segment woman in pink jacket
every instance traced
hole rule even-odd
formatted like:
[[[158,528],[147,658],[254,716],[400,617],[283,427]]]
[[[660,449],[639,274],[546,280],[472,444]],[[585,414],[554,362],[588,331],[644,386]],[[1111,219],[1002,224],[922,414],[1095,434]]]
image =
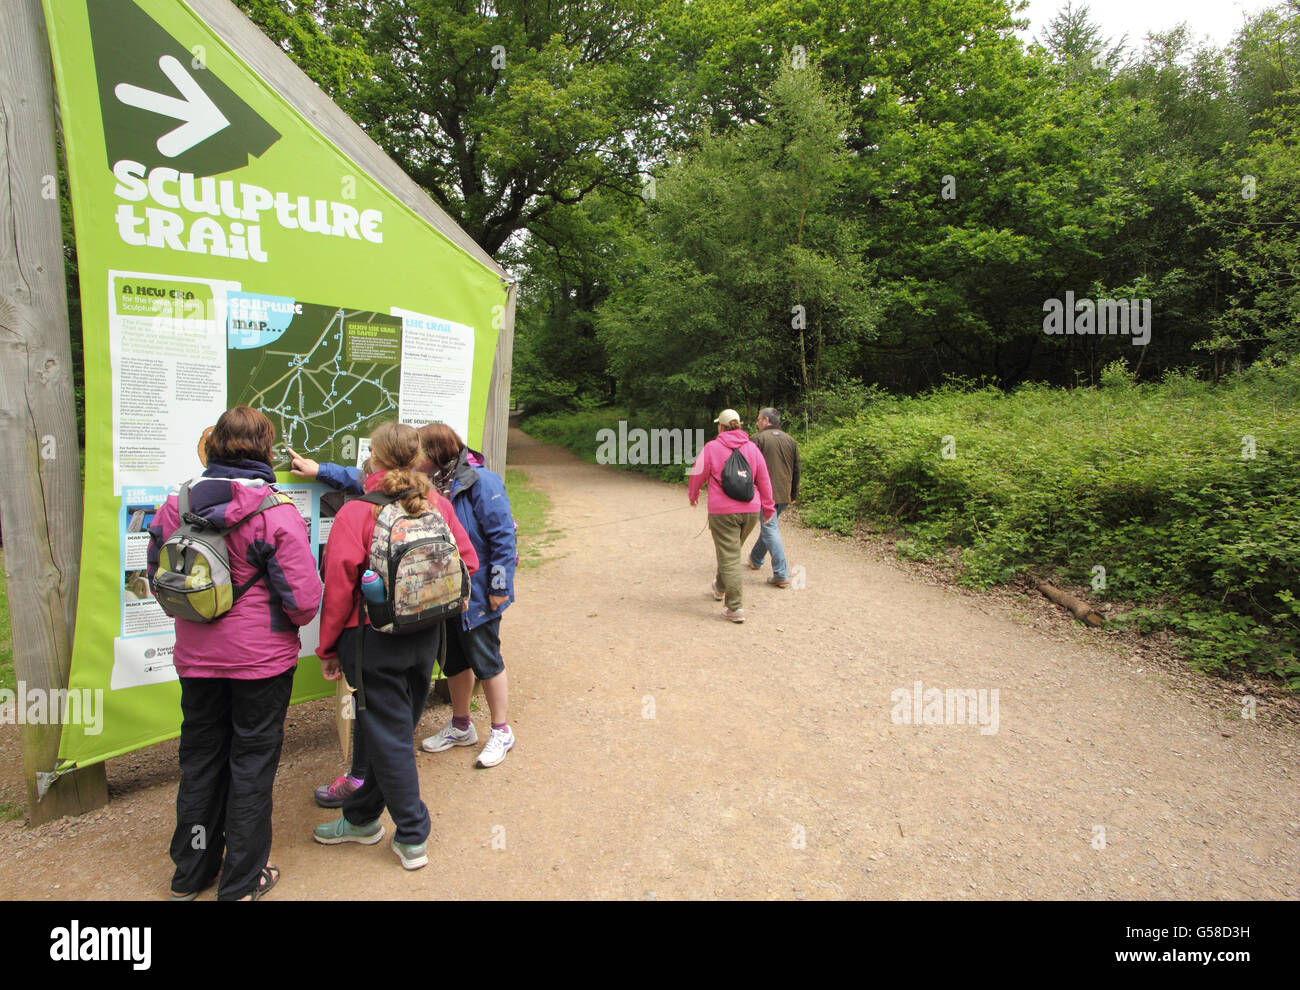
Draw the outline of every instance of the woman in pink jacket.
[[[692,469],[688,489],[690,504],[696,506],[700,488],[707,483],[709,489],[708,500],[709,525],[714,542],[717,567],[712,589],[715,600],[727,602],[721,616],[737,623],[744,622],[741,552],[745,541],[757,523],[760,509],[766,521],[770,520],[775,510],[768,470],[762,453],[742,429],[739,414],[726,408],[716,420],[718,436],[705,445]],[[753,495],[746,503],[727,496],[721,484],[722,471],[733,452],[738,450],[748,465],[749,477],[753,484]]]
[[[171,856],[177,867],[171,884],[172,900],[191,900],[220,877],[219,900],[257,899],[276,883],[280,872],[267,864],[272,840],[272,788],[282,747],[284,722],[300,652],[299,627],[313,620],[321,601],[321,586],[305,522],[289,500],[260,511],[275,479],[271,466],[275,427],[260,411],[242,405],[223,413],[206,441],[206,471],[190,484],[190,511],[218,528],[234,527],[226,537],[233,586],[246,587],[226,613],[208,624],[176,619],[174,661],[181,687],[182,724],[179,749],[181,772]],[[151,524],[148,567],[151,580],[158,566],[160,548],[180,525],[177,495],[170,495]]]

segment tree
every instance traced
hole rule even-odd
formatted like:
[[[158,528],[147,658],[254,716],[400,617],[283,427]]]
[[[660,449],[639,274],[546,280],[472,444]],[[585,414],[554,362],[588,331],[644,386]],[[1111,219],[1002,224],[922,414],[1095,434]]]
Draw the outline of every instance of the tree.
[[[861,262],[860,229],[838,209],[850,157],[843,142],[849,113],[812,66],[800,70],[786,63],[765,95],[767,106],[761,118],[728,135],[702,134],[698,148],[675,162],[657,182],[657,196],[650,204],[647,230],[632,250],[638,269],[598,312],[597,329],[623,396],[630,401],[673,410],[785,400],[851,362],[861,341],[873,333],[877,307],[869,269]]]
[[[608,359],[596,334],[594,315],[629,265],[624,250],[643,211],[639,202],[608,191],[598,191],[580,203],[557,209],[533,225],[521,242],[518,250],[503,261],[513,270],[522,271],[514,357],[513,392],[517,401],[531,411],[556,409],[586,401],[613,401],[615,383],[607,371]]]
[[[988,375],[1004,386],[1038,375],[1051,377],[1080,362],[1096,371],[1099,343],[1089,338],[1044,336],[1043,303],[1071,291],[1082,297],[1109,277],[1106,259],[1116,233],[1129,218],[1143,215],[1143,203],[1124,177],[1124,163],[1115,138],[1128,121],[1124,106],[1109,98],[1102,78],[1078,78],[1039,49],[1027,53],[1011,35],[1007,23],[994,21],[971,48],[980,54],[954,73],[966,81],[961,89],[898,103],[901,119],[888,128],[870,124],[875,138],[859,157],[856,194],[872,234],[869,254],[876,261],[887,300],[883,334],[869,361],[854,371],[863,378],[906,391],[938,382],[945,374]]]
[[[1204,342],[1215,334],[1214,323],[1224,304],[1224,279],[1211,257],[1217,236],[1196,208],[1198,198],[1212,199],[1231,184],[1231,162],[1222,156],[1222,148],[1243,138],[1247,131],[1231,92],[1230,60],[1224,50],[1196,42],[1185,24],[1149,35],[1142,53],[1119,74],[1110,88],[1113,100],[1128,100],[1131,110],[1126,124],[1114,136],[1126,164],[1124,180],[1145,205],[1141,214],[1130,217],[1116,235],[1108,255],[1111,285],[1139,280],[1143,296],[1150,298],[1159,330],[1138,357],[1138,366],[1154,377],[1167,369],[1205,363]]]
[[[1234,91],[1242,110],[1249,118],[1295,107],[1300,98],[1300,0],[1288,0],[1271,8],[1261,11],[1247,22],[1235,37],[1232,46],[1234,69]]]
[[[1300,352],[1300,137],[1294,120],[1279,116],[1271,126],[1254,134],[1250,151],[1238,161],[1239,176],[1233,176],[1216,198],[1200,204],[1203,215],[1218,236],[1211,257],[1225,277],[1228,287],[1225,307],[1214,323],[1219,335],[1205,345],[1207,350],[1249,361],[1260,355],[1282,359]]]
[[[1231,44],[1233,107],[1249,133],[1224,146],[1220,180],[1213,188],[1197,190],[1192,202],[1211,235],[1210,259],[1224,288],[1224,304],[1213,320],[1215,335],[1200,346],[1214,355],[1216,374],[1226,358],[1249,362],[1259,356],[1286,358],[1300,349],[1300,154],[1300,2],[1291,0],[1250,18]]]
[[[450,0],[238,0],[243,9],[422,186],[489,254],[497,255],[515,233],[603,188],[636,196],[641,159],[654,155],[660,142],[651,124],[664,107],[666,56],[655,30],[653,0],[603,0],[553,5],[514,0],[491,3]]]
[[[1049,55],[1054,62],[1067,68],[1072,76],[1081,77],[1098,74],[1107,76],[1123,62],[1126,36],[1115,42],[1105,35],[1100,25],[1092,20],[1089,6],[1085,4],[1076,7],[1071,0],[1061,8],[1035,40]]]

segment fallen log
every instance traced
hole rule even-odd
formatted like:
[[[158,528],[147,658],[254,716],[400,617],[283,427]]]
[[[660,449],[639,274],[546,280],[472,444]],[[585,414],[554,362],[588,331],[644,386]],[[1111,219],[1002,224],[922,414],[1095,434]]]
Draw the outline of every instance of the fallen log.
[[[1058,588],[1049,582],[1039,579],[1034,579],[1035,587],[1047,598],[1056,604],[1068,610],[1077,618],[1088,626],[1094,628],[1101,628],[1104,624],[1104,617],[1086,602]]]

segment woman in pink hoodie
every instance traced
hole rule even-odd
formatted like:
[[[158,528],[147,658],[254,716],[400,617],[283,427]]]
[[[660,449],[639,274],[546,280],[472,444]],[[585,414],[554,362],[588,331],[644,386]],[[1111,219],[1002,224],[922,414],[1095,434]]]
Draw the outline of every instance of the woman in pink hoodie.
[[[704,446],[692,469],[688,489],[690,504],[696,506],[700,488],[707,483],[709,489],[708,500],[709,525],[714,543],[717,568],[712,590],[715,599],[727,603],[721,616],[737,623],[744,621],[741,552],[745,541],[757,523],[760,509],[766,521],[770,520],[775,510],[770,480],[765,460],[760,450],[742,429],[739,414],[726,408],[717,419],[718,436]],[[745,503],[728,496],[721,484],[723,470],[732,453],[738,450],[747,463],[753,487],[752,497]]]
[[[171,887],[173,900],[191,900],[220,877],[219,900],[256,899],[275,885],[280,871],[267,865],[272,839],[272,788],[282,746],[284,722],[301,647],[298,628],[314,619],[321,601],[321,585],[304,520],[289,500],[262,509],[275,479],[271,466],[275,426],[257,410],[242,405],[223,413],[206,441],[206,471],[189,485],[189,511],[219,529],[234,528],[225,536],[233,586],[243,589],[228,612],[208,624],[176,619],[174,661],[181,687],[180,783],[177,798],[177,823],[170,847],[176,868]],[[151,524],[148,569],[151,580],[158,567],[160,548],[181,525],[177,495],[170,495]]]

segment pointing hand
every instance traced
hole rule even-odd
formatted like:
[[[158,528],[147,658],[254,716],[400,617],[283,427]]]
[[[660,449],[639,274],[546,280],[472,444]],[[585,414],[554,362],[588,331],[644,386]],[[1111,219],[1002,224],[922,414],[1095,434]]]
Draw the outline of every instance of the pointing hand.
[[[291,458],[291,464],[290,469],[291,473],[307,478],[314,478],[318,476],[319,470],[319,464],[314,460],[303,457],[290,448],[286,447]]]

